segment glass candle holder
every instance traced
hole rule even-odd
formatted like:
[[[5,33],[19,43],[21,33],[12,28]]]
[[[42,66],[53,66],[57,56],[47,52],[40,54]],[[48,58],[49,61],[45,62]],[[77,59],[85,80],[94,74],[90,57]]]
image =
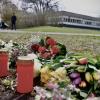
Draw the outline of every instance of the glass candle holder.
[[[32,59],[26,56],[22,56],[24,57],[19,57],[17,63],[17,78],[16,83],[17,81],[17,88],[16,86],[17,92],[22,93],[28,93],[32,91],[33,87],[33,80],[34,76],[33,67],[33,63]]]
[[[9,59],[9,55],[6,49],[0,49],[0,77],[3,77],[8,75],[8,72],[9,68],[7,67],[9,67],[8,63]]]

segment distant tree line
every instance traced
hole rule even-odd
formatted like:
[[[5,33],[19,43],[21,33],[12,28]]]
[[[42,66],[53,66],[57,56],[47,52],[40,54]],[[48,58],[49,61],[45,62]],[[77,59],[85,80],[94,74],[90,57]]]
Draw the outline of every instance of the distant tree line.
[[[51,16],[51,13],[57,11],[59,7],[58,6],[58,2],[55,0],[19,0],[22,2],[21,5],[22,10],[18,10],[18,9],[15,4],[12,4],[11,0],[0,0],[0,5],[1,3],[0,9],[0,13],[3,15],[1,15],[3,20],[7,22],[10,26],[10,19],[12,15],[13,12],[15,12],[17,17],[17,26],[18,28],[27,27],[38,26],[42,25],[46,25],[47,18],[50,14]]]

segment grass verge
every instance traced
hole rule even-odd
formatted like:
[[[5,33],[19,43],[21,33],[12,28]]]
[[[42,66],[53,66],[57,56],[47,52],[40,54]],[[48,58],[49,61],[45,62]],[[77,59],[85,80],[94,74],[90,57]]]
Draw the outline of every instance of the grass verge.
[[[58,27],[46,26],[42,26],[40,27],[36,27],[24,29],[20,29],[25,31],[28,32],[52,32],[65,33],[81,33],[79,34],[83,33],[86,34],[84,33],[88,34],[86,33],[91,34],[100,34],[100,30],[91,29],[93,30],[89,29],[86,29],[76,28],[62,27]]]

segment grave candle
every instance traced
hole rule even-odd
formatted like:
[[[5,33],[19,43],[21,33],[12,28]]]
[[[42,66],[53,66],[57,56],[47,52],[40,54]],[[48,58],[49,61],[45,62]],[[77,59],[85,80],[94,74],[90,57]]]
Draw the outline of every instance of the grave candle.
[[[18,57],[17,66],[17,81],[16,79],[17,83],[17,92],[22,93],[28,93],[32,91],[33,87],[33,75],[34,77],[33,68],[33,63],[32,59],[27,56],[21,56],[23,57]]]
[[[0,77],[3,77],[8,75],[8,66],[9,68],[8,63],[9,59],[9,55],[6,49],[0,49]]]

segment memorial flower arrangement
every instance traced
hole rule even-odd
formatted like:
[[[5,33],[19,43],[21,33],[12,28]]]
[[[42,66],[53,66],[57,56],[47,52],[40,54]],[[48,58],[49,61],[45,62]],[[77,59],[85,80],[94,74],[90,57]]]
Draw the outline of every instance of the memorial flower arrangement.
[[[45,37],[47,38],[42,39],[36,36],[26,45],[20,44],[15,43],[11,41],[7,43],[1,40],[0,41],[0,48],[7,48],[10,54],[10,58],[9,63],[10,61],[10,66],[14,67],[18,56],[21,55],[26,55],[33,58],[34,62],[34,63],[36,78],[39,77],[38,81],[40,81],[40,84],[33,87],[33,91],[35,92],[33,95],[34,100],[78,100],[95,98],[100,96],[100,57],[96,57],[92,58],[84,57],[80,55],[72,54],[68,53],[65,46],[62,44],[57,42],[57,41],[50,37]],[[16,86],[15,79],[17,77],[9,78],[3,78],[1,82],[3,85],[3,86],[8,88],[12,90],[13,91],[15,91],[16,88],[14,87]]]
[[[98,97],[100,96],[99,92],[100,86],[100,59],[83,58],[79,57],[79,58],[72,56],[70,56],[65,59],[59,61],[58,63],[56,62],[47,64],[48,65],[43,66],[43,67],[40,72],[41,72],[41,82],[43,83],[44,87],[51,89],[53,92],[50,93],[53,93],[54,91],[54,88],[60,89],[64,89],[68,90],[65,92],[67,93],[63,93],[67,95],[65,97],[66,98],[71,98],[71,100],[77,100],[91,98]],[[57,97],[63,99],[55,99],[58,100],[66,100],[66,99],[62,98],[65,96],[61,96],[61,95]],[[68,93],[70,95],[68,97]],[[51,92],[49,90],[47,91]],[[57,66],[56,65],[56,64],[57,63]],[[59,91],[58,89],[57,91]]]
[[[52,59],[54,59],[59,56],[66,56],[67,51],[65,46],[64,45],[57,42],[57,41],[50,37],[46,37],[45,39],[39,39],[41,40],[37,39],[40,41],[34,41],[30,44],[27,46],[29,47],[31,52],[33,52],[38,55],[38,56],[41,61],[45,60],[44,61]]]

